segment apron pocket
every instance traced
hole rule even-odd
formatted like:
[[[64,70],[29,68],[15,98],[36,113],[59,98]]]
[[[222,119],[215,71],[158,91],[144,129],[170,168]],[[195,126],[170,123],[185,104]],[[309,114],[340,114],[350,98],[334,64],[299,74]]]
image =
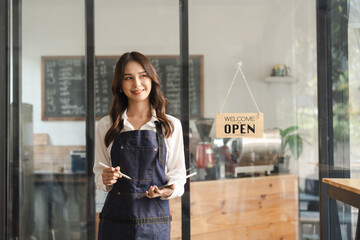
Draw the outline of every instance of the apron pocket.
[[[121,146],[120,163],[120,168],[123,172],[131,177],[133,181],[144,182],[151,182],[153,178],[154,170],[156,162],[157,154],[157,148],[137,148]],[[123,164],[121,159],[135,159],[131,164],[131,169],[128,164]]]

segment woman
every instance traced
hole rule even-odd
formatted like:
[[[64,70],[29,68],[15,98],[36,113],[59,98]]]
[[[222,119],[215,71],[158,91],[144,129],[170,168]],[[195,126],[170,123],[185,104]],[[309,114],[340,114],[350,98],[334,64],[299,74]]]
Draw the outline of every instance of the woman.
[[[170,224],[171,218],[168,199],[182,196],[184,189],[185,165],[181,122],[177,119],[164,113],[166,100],[160,90],[160,85],[155,69],[147,57],[137,52],[130,52],[122,55],[116,65],[112,84],[113,100],[109,115],[100,120],[97,127],[95,160],[94,169],[96,185],[98,189],[109,191],[100,216],[98,239],[170,239]],[[166,188],[160,189],[158,187],[171,182],[173,184]],[[122,173],[128,175],[132,180],[123,177]],[[103,164],[110,166],[104,168]],[[147,196],[141,198],[141,194]]]

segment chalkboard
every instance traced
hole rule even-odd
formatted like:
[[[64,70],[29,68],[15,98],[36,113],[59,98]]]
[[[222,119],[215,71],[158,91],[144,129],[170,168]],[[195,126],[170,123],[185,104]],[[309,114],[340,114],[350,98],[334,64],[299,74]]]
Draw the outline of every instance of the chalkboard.
[[[42,119],[50,121],[53,120],[84,120],[85,112],[85,61],[83,56],[44,56],[42,59]],[[180,63],[179,56],[167,55],[148,55],[158,74],[163,93],[168,100],[167,109],[168,114],[179,117],[180,115]],[[112,101],[112,97],[111,84],[116,63],[119,56],[97,56],[95,59],[95,112],[98,119],[108,114]],[[189,90],[190,112],[190,117],[199,117],[203,115],[203,56],[199,55],[190,56],[189,63]]]

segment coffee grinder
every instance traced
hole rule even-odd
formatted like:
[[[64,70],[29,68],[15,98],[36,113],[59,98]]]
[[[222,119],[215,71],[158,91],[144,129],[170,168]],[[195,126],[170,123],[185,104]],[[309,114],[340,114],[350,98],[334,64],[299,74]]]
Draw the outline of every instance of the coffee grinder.
[[[197,146],[196,151],[196,164],[197,168],[202,168],[206,169],[211,168],[214,166],[214,158],[213,147],[211,142],[210,133],[214,120],[215,119],[209,118],[203,118],[195,120],[195,125],[197,129],[200,139],[200,141]]]

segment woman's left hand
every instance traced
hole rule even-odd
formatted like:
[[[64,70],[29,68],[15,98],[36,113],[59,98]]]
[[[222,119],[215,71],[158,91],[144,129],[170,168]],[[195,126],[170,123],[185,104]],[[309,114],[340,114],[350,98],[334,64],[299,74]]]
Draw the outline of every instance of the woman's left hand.
[[[175,185],[173,184],[168,187],[164,188],[160,190],[156,185],[154,186],[150,186],[149,190],[147,191],[146,192],[146,196],[149,198],[154,198],[158,197],[167,198],[171,196],[174,191]]]

